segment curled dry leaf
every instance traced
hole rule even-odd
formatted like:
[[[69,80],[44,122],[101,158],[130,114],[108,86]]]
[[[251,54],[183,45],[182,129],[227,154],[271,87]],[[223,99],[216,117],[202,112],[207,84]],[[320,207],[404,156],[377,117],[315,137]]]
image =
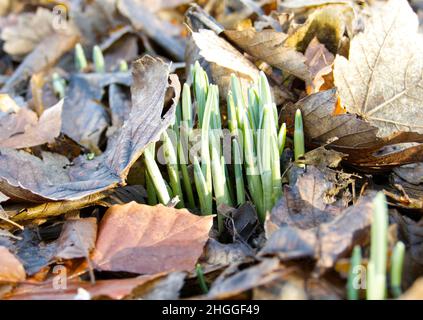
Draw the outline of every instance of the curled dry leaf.
[[[310,80],[310,73],[306,64],[305,65],[306,59],[302,53],[295,50],[295,48],[285,46],[284,42],[287,38],[286,34],[269,29],[266,29],[259,32],[252,28],[241,31],[231,30],[225,31],[225,35],[235,44],[247,53],[254,57],[263,61],[275,67],[285,71],[303,80]]]
[[[123,271],[141,274],[152,274],[165,271],[192,271],[198,259],[201,255],[213,222],[213,216],[200,217],[192,214],[185,209],[180,210],[159,205],[153,207],[132,202],[125,205],[117,205],[108,209],[99,227],[99,232],[95,250],[92,258],[97,269],[107,271]]]
[[[108,142],[108,146],[105,152],[89,161],[84,155],[76,158],[71,165],[65,157],[49,153],[42,153],[42,159],[36,157],[25,152],[0,147],[0,191],[15,200],[20,199],[25,201],[40,202],[51,200],[77,200],[110,188],[119,184],[123,184],[130,168],[142,153],[146,145],[159,139],[162,132],[172,123],[176,104],[179,98],[180,86],[176,76],[171,76],[171,86],[175,92],[173,105],[162,118],[162,113],[166,91],[168,87],[169,65],[160,60],[146,55],[141,59],[136,61],[133,66],[132,107],[130,116],[121,129]]]
[[[309,68],[311,76],[311,80],[306,85],[306,89],[308,94],[329,89],[333,87],[332,64],[335,58],[333,54],[327,50],[325,46],[319,42],[316,36],[309,44],[305,52],[306,64]]]
[[[119,0],[117,3],[117,7],[121,14],[129,19],[136,30],[140,30],[145,33],[159,44],[178,60],[183,62],[184,54],[184,41],[181,36],[182,30],[178,25],[174,25],[157,17],[151,10],[151,8],[140,1],[132,0]]]
[[[88,258],[90,253],[94,249],[97,232],[97,222],[96,218],[87,218],[81,219],[67,220],[63,226],[60,236],[57,241],[57,250],[55,254],[55,258],[61,259]]]
[[[26,276],[24,268],[20,261],[6,248],[0,245],[0,282],[13,283],[23,281],[26,279]]]
[[[55,17],[52,11],[41,7],[39,7],[35,13],[29,12],[20,14],[17,19],[16,24],[11,25],[4,28],[1,33],[1,37],[4,42],[4,46],[3,47],[4,51],[13,56],[21,57],[29,53],[41,42],[47,37],[57,32],[55,31],[53,22]],[[62,30],[72,27],[65,21],[61,22],[67,24]]]
[[[396,168],[393,170],[396,175],[405,180],[409,183],[417,185],[423,183],[423,163],[421,162],[419,163],[418,163],[406,165]]]
[[[217,35],[214,31],[201,29],[197,32],[192,32],[192,43],[187,46],[186,58],[188,65],[192,65],[198,58],[202,58],[208,63],[208,69],[211,79],[214,83],[218,84],[221,96],[225,96],[230,84],[230,77],[232,73],[236,74],[239,78],[243,86],[246,87],[258,77],[259,72],[255,65],[245,57],[230,44],[225,40]]]
[[[73,48],[81,36],[72,22],[62,21],[62,27],[55,30],[53,21],[54,17],[52,12],[43,8],[39,8],[36,13],[25,13],[20,16],[18,24],[4,29],[1,36],[6,42],[5,46],[10,54],[14,54],[23,55],[28,53],[22,62],[12,75],[6,82],[0,91],[11,94],[22,90],[22,86],[31,76],[52,66],[67,52]]]
[[[186,57],[186,62],[189,66],[194,64],[196,60],[205,60],[205,68],[211,76],[211,80],[215,83],[219,85],[219,89],[221,97],[225,97],[230,86],[230,80],[231,74],[237,75],[241,82],[242,87],[246,88],[259,77],[259,71],[255,65],[223,38],[218,36],[214,31],[203,29],[197,31],[192,33],[192,40],[187,44]],[[272,88],[276,101],[282,101],[293,96],[282,88],[275,86]]]
[[[352,23],[353,15],[353,11],[350,6],[338,5],[327,5],[312,11],[307,18],[306,22],[298,27],[292,32],[289,35],[285,42],[285,46],[294,48],[303,53],[315,36],[321,44],[322,42],[331,53],[336,53],[339,47],[340,41],[345,31],[347,23]]]
[[[44,111],[39,119],[34,111],[22,108],[15,113],[10,113],[3,115],[0,111],[0,147],[5,148],[13,148],[17,149],[31,147],[52,142],[60,135],[61,125],[61,119],[63,100],[62,100],[54,106]]]
[[[316,272],[320,274],[334,266],[336,260],[348,254],[355,244],[363,244],[367,241],[373,214],[373,195],[368,195],[359,199],[356,205],[349,207],[330,221],[317,224],[313,227],[306,229],[298,229],[299,221],[286,221],[280,228],[273,232],[265,246],[261,251],[261,255],[276,255],[283,260],[288,260],[298,258],[313,258],[317,260],[316,268]]]
[[[379,129],[377,135],[381,137],[385,137],[400,131],[423,133],[423,110],[421,104],[423,96],[423,43],[418,32],[418,19],[406,0],[391,0],[381,7],[374,7],[371,11],[371,17],[366,23],[364,32],[357,35],[351,40],[349,59],[341,56],[336,57],[334,65],[334,77],[342,102],[350,113],[354,113],[359,115]]]
[[[273,281],[280,276],[280,272],[277,271],[280,268],[278,259],[264,259],[261,263],[243,270],[242,271],[235,269],[235,274],[227,276],[227,277],[223,274],[213,283],[207,296],[208,299],[223,299],[236,296],[235,297],[243,292]]]
[[[227,266],[235,263],[239,263],[248,260],[248,258],[254,256],[254,251],[247,245],[241,242],[230,243],[228,244],[223,244],[213,239],[209,239],[205,248],[203,256],[201,260],[205,263],[209,265],[214,267],[221,266]]]
[[[333,204],[329,204],[331,199],[338,188],[335,183],[334,178],[330,179],[324,172],[312,166],[307,166],[307,171],[303,174],[299,175],[294,186],[285,186],[283,196],[278,202],[272,210],[265,223],[266,235],[268,238],[279,228],[286,225],[301,229],[309,229],[331,221],[339,215],[344,208],[339,203]]]
[[[419,144],[397,150],[399,151],[385,154],[378,154],[377,151],[386,146],[411,142],[423,142],[423,136],[419,134],[411,132],[400,132],[384,138],[377,137],[377,128],[354,114],[349,113],[336,115],[333,114],[337,101],[337,93],[335,89],[325,91],[313,94],[302,99],[295,104],[287,105],[283,110],[283,116],[287,123],[287,128],[289,132],[293,132],[294,124],[294,116],[296,109],[301,109],[303,116],[305,136],[311,146],[325,145],[330,142],[328,146],[348,155],[346,161],[365,170],[374,170],[389,169],[404,164],[423,161],[423,146]]]
[[[99,150],[98,145],[101,137],[108,125],[109,121],[109,117],[105,108],[101,103],[101,101],[105,93],[105,87],[114,84],[121,84],[130,87],[132,80],[129,73],[105,73],[107,74],[96,73],[92,74],[76,74],[71,77],[64,104],[62,116],[62,131],[70,137],[85,146],[94,150]]]

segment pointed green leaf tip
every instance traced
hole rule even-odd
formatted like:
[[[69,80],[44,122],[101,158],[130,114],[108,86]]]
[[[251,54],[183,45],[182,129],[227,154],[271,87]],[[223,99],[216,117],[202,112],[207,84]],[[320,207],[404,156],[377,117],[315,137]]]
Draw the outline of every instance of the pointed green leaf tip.
[[[105,62],[103,54],[99,46],[95,45],[93,49],[93,60],[95,68],[95,71],[98,73],[104,73],[105,71]]]
[[[403,242],[400,241],[395,244],[391,258],[391,269],[390,273],[391,279],[391,289],[393,296],[397,298],[401,295],[402,291],[401,286],[402,278],[402,274],[404,259],[405,250],[405,246]]]
[[[296,161],[301,158],[305,154],[304,135],[302,116],[301,112],[298,108],[295,115],[294,140],[294,153],[295,159]]]
[[[84,51],[81,44],[79,43],[77,43],[75,47],[75,65],[76,69],[80,72],[82,72],[86,69],[88,64],[87,61]]]

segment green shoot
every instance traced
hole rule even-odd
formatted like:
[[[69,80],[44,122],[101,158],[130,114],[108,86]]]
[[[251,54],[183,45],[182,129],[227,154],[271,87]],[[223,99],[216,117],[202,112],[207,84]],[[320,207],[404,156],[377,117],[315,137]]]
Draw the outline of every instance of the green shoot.
[[[206,105],[206,100],[208,96],[209,83],[207,74],[200,65],[197,60],[193,68],[193,81],[194,95],[197,103],[198,113],[198,123],[200,128],[202,128],[203,122],[203,118]]]
[[[367,274],[367,300],[381,300],[385,298],[386,292],[386,278],[387,256],[387,246],[388,242],[387,238],[388,220],[388,210],[385,195],[380,191],[376,196],[373,202],[373,220],[371,228],[371,240],[370,257]]]
[[[76,70],[78,70],[80,72],[84,72],[87,68],[88,65],[86,57],[83,49],[80,43],[77,43],[75,47],[75,64]]]
[[[283,152],[285,146],[286,140],[286,136],[287,132],[286,127],[286,123],[283,123],[278,134],[278,141],[279,155],[281,156]]]
[[[240,149],[239,145],[236,139],[232,139],[232,145],[234,161],[235,180],[236,188],[236,204],[239,205],[245,203],[245,192],[243,175],[242,170],[242,161]]]
[[[145,176],[146,181],[147,197],[148,197],[147,200],[148,204],[152,206],[156,205],[158,203],[157,198],[157,196],[153,182],[147,170],[146,169]]]
[[[104,73],[106,70],[105,66],[105,62],[104,57],[102,51],[99,46],[95,45],[93,49],[93,59],[95,70],[95,72],[100,73]]]
[[[391,258],[390,283],[391,281],[391,292],[395,298],[399,297],[402,293],[401,284],[402,280],[402,276],[403,264],[404,260],[405,246],[403,242],[400,241],[395,244]]]
[[[183,147],[183,143],[179,143],[178,146],[178,153],[179,161],[181,169],[182,177],[182,181],[184,186],[185,194],[186,194],[189,208],[193,208],[195,207],[195,203],[191,182],[191,180],[189,176],[187,162],[185,158]]]
[[[305,152],[304,136],[303,123],[302,119],[301,110],[297,109],[295,116],[294,138],[294,153],[295,161],[297,161],[302,157],[304,156]]]
[[[122,72],[127,72],[129,69],[127,62],[124,60],[120,60],[119,65],[119,71]]]
[[[206,294],[208,293],[208,287],[206,283],[203,271],[201,265],[198,263],[196,266],[196,272],[199,285],[203,293]]]
[[[151,178],[157,194],[159,201],[163,204],[168,204],[171,199],[171,197],[166,184],[165,180],[164,180],[156,162],[154,158],[154,143],[151,147],[147,147],[144,151],[144,158],[146,167]]]
[[[353,250],[352,255],[350,260],[350,264],[348,276],[347,287],[347,299],[350,300],[358,300],[359,298],[359,289],[355,287],[355,280],[357,276],[357,267],[360,267],[361,263],[361,250],[360,246],[356,245]]]
[[[197,157],[194,157],[194,178],[197,191],[200,204],[200,208],[203,215],[208,215],[212,214],[212,202],[208,200],[212,197],[209,193],[205,178],[204,177],[203,173],[198,161]]]
[[[58,98],[63,99],[65,95],[66,85],[65,81],[63,78],[62,79],[58,73],[53,73],[52,78],[52,83],[54,92]]]
[[[185,205],[183,198],[182,190],[180,180],[176,151],[173,144],[166,131],[163,134],[163,152],[167,167],[172,192],[174,196],[178,196],[180,201],[177,206],[179,208],[184,207]]]

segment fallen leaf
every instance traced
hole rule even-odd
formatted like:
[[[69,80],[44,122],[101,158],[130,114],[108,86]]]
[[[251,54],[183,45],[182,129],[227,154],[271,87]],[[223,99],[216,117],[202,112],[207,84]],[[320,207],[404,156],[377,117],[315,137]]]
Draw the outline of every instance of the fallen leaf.
[[[339,91],[340,97],[348,112],[357,114],[379,129],[377,133],[378,137],[385,137],[397,132],[402,131],[423,133],[423,114],[420,102],[423,95],[423,81],[422,77],[423,67],[423,44],[417,31],[418,27],[418,19],[406,0],[391,0],[381,7],[376,6],[371,9],[371,16],[365,26],[365,31],[355,36],[351,41],[349,59],[342,56],[337,56],[334,65],[334,74],[335,84]]]
[[[300,100],[295,104],[287,104],[282,111],[282,116],[286,120],[288,132],[293,132],[294,126],[294,116],[297,109],[301,110],[303,115],[304,129],[305,137],[311,146],[317,146],[326,145],[348,155],[345,160],[363,170],[386,170],[404,164],[423,161],[423,145],[414,145],[386,154],[377,154],[379,150],[386,146],[412,142],[423,142],[423,137],[419,134],[411,132],[400,132],[384,138],[377,137],[377,131],[378,129],[356,115],[350,113],[333,115],[333,111],[337,101],[337,92],[335,88],[330,90],[324,91],[312,94]]]
[[[183,287],[185,283],[185,279],[187,275],[185,272],[172,272],[167,275],[162,277],[156,277],[156,279],[153,279],[144,285],[140,286],[133,290],[129,298],[133,299],[144,300],[176,300],[180,298],[180,292]]]
[[[363,197],[353,206],[347,208],[335,218],[328,222],[319,224],[308,229],[301,229],[295,226],[295,223],[286,224],[273,232],[268,241],[260,253],[262,255],[277,255],[282,261],[301,258],[313,258],[317,261],[315,271],[317,274],[321,274],[335,265],[336,260],[348,254],[355,244],[363,244],[367,241],[372,220],[373,208],[373,195],[368,195]]]
[[[418,278],[411,287],[398,298],[401,300],[422,300],[423,298],[423,278]]]
[[[27,275],[32,276],[50,264],[56,250],[56,245],[55,241],[47,243],[40,237],[39,230],[35,227],[31,226],[27,226],[23,231],[15,234],[23,239],[17,241],[8,249],[17,256],[22,263],[27,274]]]
[[[420,163],[410,164],[398,167],[393,169],[394,173],[400,177],[401,178],[412,184],[418,185],[419,184],[423,183],[423,164],[421,161]]]
[[[225,35],[235,44],[250,55],[267,63],[273,66],[289,73],[303,80],[310,80],[310,73],[306,64],[305,65],[306,59],[302,53],[295,50],[294,48],[285,46],[284,42],[287,38],[286,34],[269,29],[258,32],[251,28],[243,31],[229,30],[225,31]]]
[[[1,92],[11,94],[18,92],[22,89],[22,85],[28,80],[30,76],[48,68],[55,64],[64,54],[73,48],[79,39],[79,35],[75,32],[70,32],[68,33],[55,33],[45,38],[29,53],[2,87]]]
[[[349,14],[353,14],[352,8],[350,6],[338,5],[327,5],[317,9],[310,13],[305,23],[296,28],[287,38],[285,41],[285,46],[295,48],[300,52],[304,52],[314,37],[316,37],[320,43],[324,44],[332,53],[336,53],[339,47],[340,42],[346,28],[347,18]]]
[[[333,192],[336,187],[335,181],[331,181],[322,171],[312,166],[307,166],[306,172],[298,176],[297,180],[293,186],[289,186],[285,185],[283,195],[272,210],[265,223],[266,235],[268,238],[279,228],[286,225],[301,229],[310,229],[333,220],[341,213],[344,208],[338,204],[335,205],[329,204],[330,198],[334,197]]]
[[[13,148],[18,149],[36,146],[46,143],[52,142],[60,135],[63,100],[54,106],[45,110],[38,119],[34,111],[22,108],[16,113],[10,113],[3,116],[0,113],[0,147],[5,148]]]
[[[6,298],[10,300],[75,300],[84,298],[88,300],[93,299],[114,299],[116,300],[123,299],[130,296],[134,291],[138,290],[143,286],[154,280],[162,278],[165,274],[157,274],[155,275],[141,276],[133,278],[123,279],[103,280],[99,280],[94,284],[87,282],[75,280],[67,281],[65,289],[58,289],[53,287],[51,281],[48,281],[44,284],[26,284],[19,287],[8,295]],[[81,288],[83,291],[84,295],[81,294]]]
[[[151,11],[150,7],[148,7],[142,2],[134,0],[119,0],[117,3],[117,7],[120,13],[129,19],[136,30],[141,30],[146,33],[149,37],[153,39],[174,57],[179,61],[183,61],[184,53],[184,40],[180,37],[181,33],[179,26],[173,25],[159,18]]]
[[[16,24],[11,25],[4,28],[1,33],[1,37],[4,42],[4,50],[12,56],[21,57],[33,51],[39,43],[43,41],[48,36],[50,36],[56,32],[54,28],[54,15],[52,11],[42,7],[38,7],[35,13],[29,12],[20,14],[17,19]],[[69,24],[66,28],[71,28]],[[63,23],[67,23],[64,20]]]
[[[45,202],[51,200],[77,200],[108,189],[119,184],[123,184],[130,168],[142,153],[145,146],[159,139],[162,132],[172,123],[176,104],[179,99],[180,86],[176,76],[171,76],[171,86],[175,92],[173,105],[162,118],[162,113],[166,91],[168,87],[169,65],[156,58],[146,56],[134,63],[133,68],[132,107],[130,116],[116,135],[109,139],[106,151],[101,155],[89,161],[84,155],[74,159],[71,165],[65,157],[49,153],[42,153],[43,160],[22,151],[0,148],[0,191],[15,200],[19,199],[34,202]]]
[[[24,268],[20,261],[11,253],[10,253],[8,249],[0,245],[0,282],[13,283],[23,281],[26,279],[26,276]]]
[[[306,89],[308,94],[329,89],[333,86],[333,82],[325,83],[325,79],[324,76],[328,76],[332,71],[332,64],[335,58],[333,54],[327,50],[325,46],[319,42],[316,36],[309,44],[305,52],[306,64],[309,68],[311,75],[311,81],[306,85]]]
[[[342,3],[347,4],[351,2],[352,1],[346,0],[286,0],[280,5],[283,7],[295,9],[298,8],[310,7],[326,5],[327,4]]]
[[[281,275],[277,272],[279,268],[279,261],[276,259],[264,259],[261,263],[243,270],[234,269],[233,274],[226,277],[222,275],[213,283],[207,296],[208,299],[226,299],[237,295],[243,292],[254,288],[266,283],[273,281]]]
[[[248,258],[254,256],[254,251],[247,245],[240,242],[231,243],[227,244],[223,244],[213,239],[209,239],[205,248],[204,253],[201,259],[204,263],[214,267],[219,266],[227,266],[236,263],[240,263],[248,260]]]
[[[67,220],[64,224],[61,234],[57,241],[57,247],[55,255],[55,258],[64,259],[71,259],[84,257],[88,259],[90,252],[94,249],[97,232],[97,223],[96,218],[87,218],[81,219]]]
[[[105,93],[105,87],[117,83],[127,86],[131,86],[131,78],[129,73],[108,73],[104,74],[98,73],[90,74],[76,74],[71,76],[67,90],[67,96],[65,97],[62,116],[62,131],[71,138],[85,146],[93,150],[99,150],[98,145],[102,135],[109,124],[109,116],[105,108],[101,103],[102,98]]]
[[[165,271],[189,271],[193,270],[198,259],[208,238],[208,234],[212,226],[213,216],[202,217],[196,216],[184,209],[180,210],[159,205],[153,207],[132,202],[122,206],[117,205],[110,208],[102,220],[100,226],[95,250],[92,259],[97,269],[107,271],[124,271],[141,274],[152,274]]]

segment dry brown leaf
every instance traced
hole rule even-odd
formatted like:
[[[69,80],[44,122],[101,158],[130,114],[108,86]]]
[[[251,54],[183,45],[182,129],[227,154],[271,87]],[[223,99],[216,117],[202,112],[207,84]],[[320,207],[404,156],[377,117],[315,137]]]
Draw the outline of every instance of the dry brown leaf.
[[[241,82],[242,87],[246,88],[250,86],[252,82],[256,81],[259,71],[255,65],[237,50],[228,42],[213,31],[204,29],[200,29],[197,33],[193,31],[191,41],[188,42],[186,52],[186,62],[188,66],[193,65],[196,60],[199,60],[210,76],[212,81],[219,86],[220,97],[225,97],[230,86],[230,80],[231,74],[237,75]],[[292,98],[292,94],[282,87],[274,86],[272,89],[277,102]]]
[[[74,47],[79,38],[79,34],[64,34],[54,33],[54,34],[46,38],[36,46],[34,50],[29,54],[25,58],[19,66],[8,79],[0,91],[4,93],[12,94],[21,90],[22,85],[29,79],[31,75],[44,70],[54,65],[63,55]]]
[[[94,249],[97,232],[97,222],[96,218],[87,218],[81,219],[67,220],[64,225],[60,236],[57,241],[57,250],[54,258],[65,259],[71,259],[84,257],[88,258],[90,252]]]
[[[355,244],[365,244],[368,240],[368,236],[372,220],[373,208],[373,200],[374,194],[361,197],[356,204],[346,209],[330,222],[320,223],[308,229],[301,229],[297,227],[298,223],[290,221],[273,232],[265,246],[261,251],[260,255],[276,255],[283,260],[309,257],[317,259],[316,271],[319,275],[324,272],[329,268],[333,267],[337,259],[347,255]]]
[[[291,32],[285,41],[285,46],[295,48],[300,52],[304,52],[314,37],[318,39],[320,43],[324,44],[332,53],[336,53],[339,47],[340,42],[346,28],[346,24],[351,22],[353,12],[351,7],[342,5],[329,5],[318,8],[309,15],[305,23],[296,28],[293,32]]]
[[[52,142],[60,135],[63,100],[62,100],[54,106],[45,110],[39,118],[37,117],[36,113],[28,109],[21,108],[17,113],[10,113],[2,116],[0,112],[0,147],[5,148],[13,148],[18,149],[36,146],[46,143]]]
[[[316,36],[309,44],[305,52],[306,64],[309,68],[311,75],[311,81],[306,84],[306,90],[308,94],[329,89],[333,86],[333,82],[325,81],[331,78],[327,76],[332,73],[332,64],[335,58],[333,54],[327,50],[325,46],[319,42]]]
[[[394,169],[395,174],[399,176],[399,177],[412,184],[418,185],[423,183],[423,163],[421,162],[419,163],[411,164],[402,166]]]
[[[298,8],[310,7],[326,5],[327,4],[335,4],[339,3],[342,4],[347,4],[351,2],[352,1],[346,0],[285,0],[281,5],[282,7],[295,9]]]
[[[200,56],[204,57],[207,62],[211,63],[213,81],[217,83],[221,86],[224,86],[224,82],[221,78],[226,74],[227,80],[225,83],[229,84],[230,72],[235,74],[242,79],[252,82],[258,77],[259,72],[255,65],[247,59],[238,51],[225,40],[217,35],[216,33],[210,30],[201,29],[197,32],[192,32],[192,38],[196,46],[198,47]],[[214,64],[230,71],[223,72],[218,69],[213,67]]]
[[[207,296],[208,299],[225,299],[236,296],[243,292],[273,281],[280,276],[279,268],[280,270],[279,260],[272,258],[274,259],[265,259],[259,264],[243,270],[238,270],[238,268],[233,268],[233,275],[226,276],[224,272],[213,284]],[[232,271],[231,268],[224,271],[229,274],[228,270]]]
[[[20,286],[6,297],[6,299],[15,300],[64,300],[87,299],[114,299],[119,300],[131,295],[134,292],[153,281],[164,277],[166,274],[157,274],[155,275],[141,276],[133,278],[123,279],[103,280],[99,280],[94,284],[76,280],[68,280],[66,284],[66,288],[62,290],[55,289],[50,280],[43,284],[25,284]],[[82,288],[84,291],[80,292]]]
[[[23,281],[26,279],[26,276],[24,268],[20,261],[11,253],[10,253],[8,249],[0,245],[0,282],[13,283]]]
[[[331,194],[336,187],[335,182],[330,180],[327,174],[312,166],[307,166],[307,171],[299,175],[294,186],[285,186],[283,196],[278,202],[272,210],[265,223],[266,235],[268,239],[276,230],[285,225],[293,226],[300,229],[309,229],[331,221],[337,217],[344,209],[340,204],[329,204],[329,198],[335,196]]]
[[[114,84],[121,84],[125,86],[130,86],[132,81],[130,73],[94,73],[90,74],[75,74],[71,76],[67,90],[67,96],[65,97],[62,116],[62,132],[81,144],[94,151],[99,151],[98,145],[101,138],[109,123],[109,116],[106,109],[101,102],[103,97],[106,93],[105,87]]]
[[[8,26],[2,30],[1,37],[5,42],[4,45],[4,50],[9,54],[13,56],[21,57],[31,52],[41,42],[47,37],[55,33],[54,24],[53,22],[55,17],[52,11],[38,6],[36,13],[29,12],[20,14],[15,25]],[[65,28],[70,28],[70,25]],[[64,20],[63,23],[67,23]]]
[[[229,30],[225,31],[225,35],[235,44],[250,55],[267,63],[275,67],[294,75],[303,80],[310,80],[310,73],[305,63],[306,60],[304,56],[301,52],[297,52],[294,48],[285,46],[286,34],[269,29],[258,32],[251,28],[243,31]]]
[[[423,133],[423,110],[421,104],[423,93],[423,81],[422,77],[423,67],[423,41],[417,32],[418,26],[418,19],[406,0],[390,0],[386,5],[372,8],[372,14],[365,26],[365,31],[355,36],[351,41],[349,59],[342,56],[337,56],[334,65],[334,72],[335,84],[338,88],[342,103],[346,106],[348,112],[358,114],[379,129],[378,136],[385,137],[399,131],[411,131]]]
[[[296,109],[301,109],[303,116],[305,136],[311,146],[316,146],[325,145],[331,142],[328,146],[348,155],[346,161],[359,167],[363,170],[386,170],[404,164],[423,161],[423,145],[418,145],[400,149],[398,151],[385,154],[378,154],[377,151],[386,146],[411,142],[423,142],[423,136],[419,134],[410,132],[400,132],[384,138],[377,137],[376,133],[378,129],[354,114],[347,113],[345,114],[333,115],[333,111],[337,101],[337,96],[336,89],[315,93],[302,99],[295,104],[286,106],[283,110],[283,118],[286,119],[288,131],[292,133],[294,126],[294,116]]]
[[[136,30],[141,30],[146,33],[146,35],[153,39],[179,61],[183,61],[184,55],[184,49],[185,43],[181,36],[182,30],[178,25],[174,25],[157,17],[150,8],[140,1],[132,0],[119,0],[117,3],[117,7],[121,14],[129,19]]]
[[[153,207],[132,202],[125,205],[117,205],[109,208],[100,225],[96,248],[93,254],[93,261],[97,269],[108,271],[124,271],[142,274],[152,274],[165,271],[192,271],[198,259],[201,255],[213,222],[213,216],[200,217],[190,213],[185,209],[180,210],[159,205]]]
[[[422,300],[423,298],[423,278],[418,278],[410,288],[399,297],[399,299],[404,300]]]
[[[124,184],[129,170],[142,153],[146,145],[159,139],[162,132],[172,123],[176,104],[179,100],[180,86],[176,76],[171,75],[171,86],[174,90],[175,94],[172,105],[162,118],[162,113],[166,91],[168,87],[169,65],[158,59],[146,56],[136,61],[133,65],[132,107],[130,116],[118,133],[108,140],[107,150],[101,155],[90,160],[83,156],[74,159],[71,166],[68,159],[62,156],[45,152],[41,153],[42,159],[25,152],[0,147],[0,191],[15,200],[20,199],[33,202],[45,202],[49,200],[77,200],[110,188],[119,184]]]

